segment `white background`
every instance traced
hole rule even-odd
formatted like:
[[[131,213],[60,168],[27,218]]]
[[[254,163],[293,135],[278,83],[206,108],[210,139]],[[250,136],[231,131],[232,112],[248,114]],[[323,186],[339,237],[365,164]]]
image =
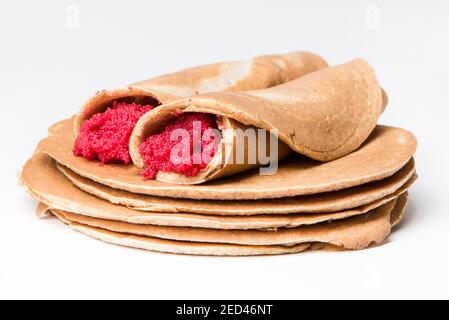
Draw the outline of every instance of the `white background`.
[[[260,1],[227,0],[223,1],[73,1],[2,1],[0,8],[0,51],[1,165],[0,194],[2,205],[0,225],[0,298],[250,298],[449,298],[448,130],[449,20],[449,1]],[[390,98],[390,104],[381,119],[382,123],[406,128],[414,132],[420,141],[416,160],[420,178],[411,191],[411,202],[406,219],[385,245],[363,251],[338,253],[320,252],[271,257],[229,258],[196,257],[154,253],[109,245],[86,237],[66,227],[54,219],[38,220],[34,217],[35,201],[18,187],[16,175],[50,125],[77,112],[84,100],[98,89],[109,88],[190,66],[224,60],[243,59],[262,54],[286,52],[296,50],[309,50],[320,54],[332,64],[342,63],[360,56],[371,63]]]

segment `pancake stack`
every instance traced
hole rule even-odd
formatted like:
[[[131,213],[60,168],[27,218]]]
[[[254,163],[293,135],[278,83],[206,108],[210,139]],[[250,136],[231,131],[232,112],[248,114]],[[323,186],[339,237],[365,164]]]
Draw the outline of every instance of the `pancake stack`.
[[[378,125],[377,121],[387,104],[387,98],[368,63],[359,59],[330,68],[323,59],[311,53],[300,52],[259,57],[248,61],[222,63],[197,67],[132,84],[115,90],[101,91],[88,100],[79,113],[72,118],[60,121],[49,128],[47,137],[41,141],[21,172],[20,182],[38,202],[37,217],[55,216],[76,231],[109,243],[155,251],[184,254],[234,256],[284,254],[320,249],[341,250],[354,250],[382,244],[405,214],[408,200],[408,190],[416,179],[414,155],[418,143],[412,133],[400,128]],[[186,177],[181,174],[159,172],[154,180],[144,180],[141,173],[146,164],[139,155],[139,146],[148,136],[157,132],[176,115],[186,112],[212,113],[229,125],[222,130],[224,136],[232,136],[220,148],[219,157],[225,160],[220,165],[213,161],[195,177]],[[111,103],[117,101],[153,101],[156,107],[139,120],[130,138],[129,149],[133,164],[104,164],[73,155],[73,148],[81,125],[95,114],[106,111]],[[279,141],[279,162],[277,171],[270,175],[261,174],[261,163],[236,165],[230,162],[226,152],[236,148],[232,133],[241,127],[276,130]]]

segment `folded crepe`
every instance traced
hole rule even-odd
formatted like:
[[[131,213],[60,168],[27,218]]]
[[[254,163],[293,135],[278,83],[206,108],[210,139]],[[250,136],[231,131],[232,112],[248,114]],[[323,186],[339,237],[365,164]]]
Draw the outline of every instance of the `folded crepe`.
[[[81,124],[86,120],[98,113],[103,112],[117,100],[129,102],[134,102],[156,106],[174,101],[178,99],[208,92],[225,91],[242,91],[266,88],[278,85],[302,76],[308,73],[327,67],[327,63],[320,57],[308,52],[291,52],[293,53],[260,56],[247,61],[223,62],[195,67],[130,84],[129,86],[112,90],[103,90],[98,92],[86,102],[74,121],[75,134],[78,134]]]
[[[159,181],[177,184],[197,184],[238,173],[268,163],[260,161],[259,152],[275,161],[282,159],[292,150],[315,160],[326,162],[345,156],[358,148],[368,137],[375,127],[379,116],[384,110],[387,99],[377,80],[374,72],[367,62],[357,59],[345,64],[320,70],[275,87],[255,91],[239,92],[217,92],[194,96],[159,107],[145,114],[137,123],[131,136],[129,148],[133,163],[140,168],[144,168],[151,164],[151,157],[146,156],[143,147],[153,137],[160,135],[184,114],[211,114],[217,116],[218,122],[217,128],[221,131],[221,139],[217,144],[210,161],[195,175],[188,175],[181,171],[171,170],[160,170],[153,177]],[[252,144],[242,134],[248,129],[253,129],[256,134]],[[274,144],[275,149],[267,147],[274,138],[262,130],[271,131],[280,141],[279,145]],[[236,156],[243,147],[244,161],[237,161]],[[277,151],[277,155],[271,156],[271,151]],[[250,155],[256,153],[257,157]]]

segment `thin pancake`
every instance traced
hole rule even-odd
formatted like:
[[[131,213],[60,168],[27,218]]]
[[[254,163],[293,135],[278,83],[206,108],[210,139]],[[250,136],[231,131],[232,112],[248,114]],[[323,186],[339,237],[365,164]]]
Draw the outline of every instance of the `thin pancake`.
[[[44,154],[36,154],[24,167],[21,176],[22,183],[35,198],[52,208],[97,218],[121,221],[137,224],[150,224],[154,225],[194,227],[225,229],[262,229],[284,227],[294,227],[302,225],[314,224],[319,222],[335,220],[362,214],[380,206],[402,194],[414,182],[414,177],[394,193],[374,202],[355,208],[332,213],[296,214],[240,216],[225,216],[179,213],[157,213],[136,211],[120,205],[115,205],[84,192],[75,187],[56,169],[54,161]]]
[[[64,166],[57,164],[58,169],[76,186],[82,190],[112,203],[124,205],[132,209],[151,212],[212,214],[217,215],[245,215],[268,214],[311,213],[334,212],[358,207],[375,201],[394,193],[412,177],[415,171],[414,162],[412,158],[404,167],[392,176],[379,181],[373,182],[356,187],[321,194],[275,199],[249,200],[201,200],[166,198],[132,193],[118,189],[114,189],[78,175]]]
[[[257,255],[280,254],[301,252],[307,249],[314,249],[339,248],[335,246],[320,242],[295,244],[290,246],[276,245],[267,246],[263,245],[240,245],[217,243],[211,243],[184,241],[169,240],[151,237],[140,236],[124,233],[120,233],[81,224],[67,220],[63,215],[55,213],[61,220],[68,224],[74,229],[91,237],[110,243],[125,246],[155,251],[171,253],[201,255],[220,255],[224,256]],[[381,218],[383,226],[387,225],[385,217]],[[373,244],[369,242],[368,246]],[[362,244],[358,243],[359,247]]]

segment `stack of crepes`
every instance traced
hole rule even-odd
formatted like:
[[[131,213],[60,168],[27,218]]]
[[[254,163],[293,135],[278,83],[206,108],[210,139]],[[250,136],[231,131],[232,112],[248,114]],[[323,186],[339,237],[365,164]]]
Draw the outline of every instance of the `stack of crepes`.
[[[39,143],[32,157],[25,165],[20,176],[21,183],[38,202],[37,213],[39,217],[54,216],[81,233],[114,244],[162,252],[201,255],[263,255],[301,252],[310,249],[360,249],[382,244],[402,218],[407,206],[407,191],[416,179],[413,155],[418,144],[412,133],[400,128],[378,125],[377,121],[387,104],[387,97],[368,63],[360,59],[331,67],[319,56],[306,52],[257,57],[248,61],[219,63],[192,68],[154,78],[114,90],[100,91],[90,98],[76,117],[58,122],[49,129],[48,136]],[[208,160],[194,159],[195,151],[191,145],[172,154],[175,143],[194,142],[192,136],[210,129],[221,134],[201,140],[200,146],[208,148]],[[271,164],[259,159],[252,161],[249,155],[252,149],[262,150],[266,156],[276,155],[278,169],[268,173],[260,169]],[[239,131],[254,130],[256,146],[250,144],[250,138],[237,139]],[[245,154],[243,162],[235,161],[236,150],[243,147]],[[174,129],[184,129],[188,136],[173,138]],[[180,155],[176,163],[170,156]]]

